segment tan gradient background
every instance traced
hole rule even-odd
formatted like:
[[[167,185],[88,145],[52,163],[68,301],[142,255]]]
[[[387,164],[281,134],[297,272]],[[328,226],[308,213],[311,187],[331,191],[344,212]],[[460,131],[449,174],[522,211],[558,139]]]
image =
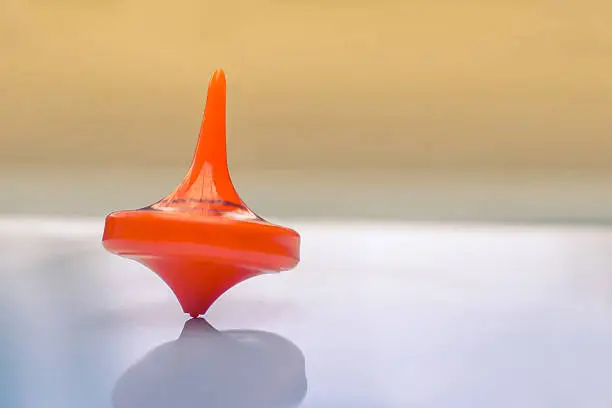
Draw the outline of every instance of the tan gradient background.
[[[22,209],[24,203],[76,193],[75,179],[91,171],[115,174],[97,185],[126,194],[148,177],[151,190],[166,194],[178,180],[191,158],[210,74],[220,66],[228,75],[229,154],[232,170],[247,191],[260,191],[262,175],[268,180],[295,186],[306,183],[319,192],[327,182],[331,198],[340,186],[332,176],[343,174],[342,183],[356,185],[354,194],[371,199],[373,207],[380,199],[374,188],[390,174],[405,183],[409,192],[390,213],[403,215],[407,206],[428,209],[442,201],[450,208],[469,188],[452,177],[467,172],[470,180],[493,173],[515,178],[526,201],[516,205],[517,191],[495,187],[504,198],[494,201],[465,202],[466,214],[493,214],[505,204],[509,213],[533,213],[529,199],[541,192],[536,216],[552,213],[560,219],[581,207],[583,216],[612,219],[612,191],[606,189],[607,178],[586,194],[583,187],[612,173],[612,3],[608,1],[393,0],[340,2],[281,0],[176,1],[116,0],[0,0],[0,160],[4,189],[10,189],[0,208]],[[364,213],[366,205],[348,199],[337,211]],[[421,177],[423,172],[442,174],[444,188]],[[34,168],[47,178],[43,197]],[[544,174],[549,177],[525,190],[524,180],[530,181]],[[25,171],[32,172],[29,184],[15,179]],[[145,194],[134,195],[134,205],[141,205]],[[553,188],[569,179],[574,187]],[[576,203],[576,193],[587,197],[582,204]],[[103,204],[105,210],[125,201]],[[424,194],[421,207],[413,202]],[[73,208],[58,202],[56,208]]]
[[[612,167],[612,3],[605,1],[414,1],[295,1],[156,1],[134,0],[84,1],[0,0],[0,144],[0,160],[8,162],[66,165],[177,165],[189,160],[199,122],[209,74],[217,67],[225,68],[229,82],[230,160],[235,168],[289,168],[294,169],[364,167],[502,167],[507,168]]]

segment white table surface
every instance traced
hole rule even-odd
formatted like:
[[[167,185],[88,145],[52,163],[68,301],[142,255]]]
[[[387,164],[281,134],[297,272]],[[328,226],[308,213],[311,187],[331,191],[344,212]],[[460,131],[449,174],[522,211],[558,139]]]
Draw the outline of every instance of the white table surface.
[[[140,407],[182,407],[425,408],[565,408],[609,408],[612,404],[612,229],[579,227],[374,223],[318,223],[282,221],[298,230],[303,236],[302,263],[294,270],[276,275],[264,275],[238,285],[223,296],[211,309],[205,321],[188,322],[169,289],[151,272],[136,263],[105,253],[100,244],[103,219],[36,219],[0,218],[0,328],[0,407],[55,408]]]

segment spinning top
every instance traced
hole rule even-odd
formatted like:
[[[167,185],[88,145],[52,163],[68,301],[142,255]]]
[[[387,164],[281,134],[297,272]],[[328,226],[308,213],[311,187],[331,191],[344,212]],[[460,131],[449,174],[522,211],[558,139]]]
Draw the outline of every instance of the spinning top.
[[[192,164],[183,181],[174,191],[160,201],[142,209],[114,212],[107,216],[102,244],[109,252],[138,261],[159,275],[173,291],[185,312],[194,317],[204,314],[215,300],[233,286],[251,277],[264,273],[288,270],[296,266],[299,261],[300,238],[296,231],[269,223],[251,211],[240,198],[232,183],[227,165],[226,140],[226,79],[222,70],[217,70],[210,81],[203,120]]]

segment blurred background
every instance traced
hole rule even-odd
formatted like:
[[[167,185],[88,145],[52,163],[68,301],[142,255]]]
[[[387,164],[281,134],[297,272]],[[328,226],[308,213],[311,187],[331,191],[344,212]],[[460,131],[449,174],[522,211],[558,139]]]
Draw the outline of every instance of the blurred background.
[[[137,208],[162,198],[181,180],[191,160],[204,105],[208,80],[215,68],[223,68],[228,76],[228,158],[236,186],[250,206],[263,216],[303,218],[373,218],[429,220],[608,223],[612,215],[612,3],[601,0],[574,2],[530,0],[397,1],[232,1],[73,0],[0,0],[0,214],[102,215],[114,209]]]

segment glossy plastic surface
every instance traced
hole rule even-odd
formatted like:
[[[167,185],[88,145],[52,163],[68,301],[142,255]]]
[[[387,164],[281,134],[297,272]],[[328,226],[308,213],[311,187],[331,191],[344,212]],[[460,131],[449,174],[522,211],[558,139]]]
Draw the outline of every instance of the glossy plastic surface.
[[[250,279],[221,297],[205,318],[218,332],[192,319],[181,336],[186,319],[166,286],[141,266],[99,250],[103,219],[79,220],[72,218],[0,222],[0,319],[3,328],[0,349],[0,407],[21,408],[363,408],[561,408],[612,408],[612,227],[595,226],[428,224],[288,220],[303,236],[302,257],[295,274],[281,274],[273,279]]]
[[[204,116],[192,164],[182,183],[170,194],[158,202],[139,210],[121,211],[110,214],[106,219],[103,244],[108,251],[138,261],[158,274],[175,293],[184,311],[193,317],[204,314],[215,300],[231,287],[251,277],[267,272],[278,272],[294,268],[299,260],[300,237],[295,231],[269,223],[251,211],[238,195],[232,183],[227,164],[226,141],[226,78],[222,70],[215,72],[210,82]]]

